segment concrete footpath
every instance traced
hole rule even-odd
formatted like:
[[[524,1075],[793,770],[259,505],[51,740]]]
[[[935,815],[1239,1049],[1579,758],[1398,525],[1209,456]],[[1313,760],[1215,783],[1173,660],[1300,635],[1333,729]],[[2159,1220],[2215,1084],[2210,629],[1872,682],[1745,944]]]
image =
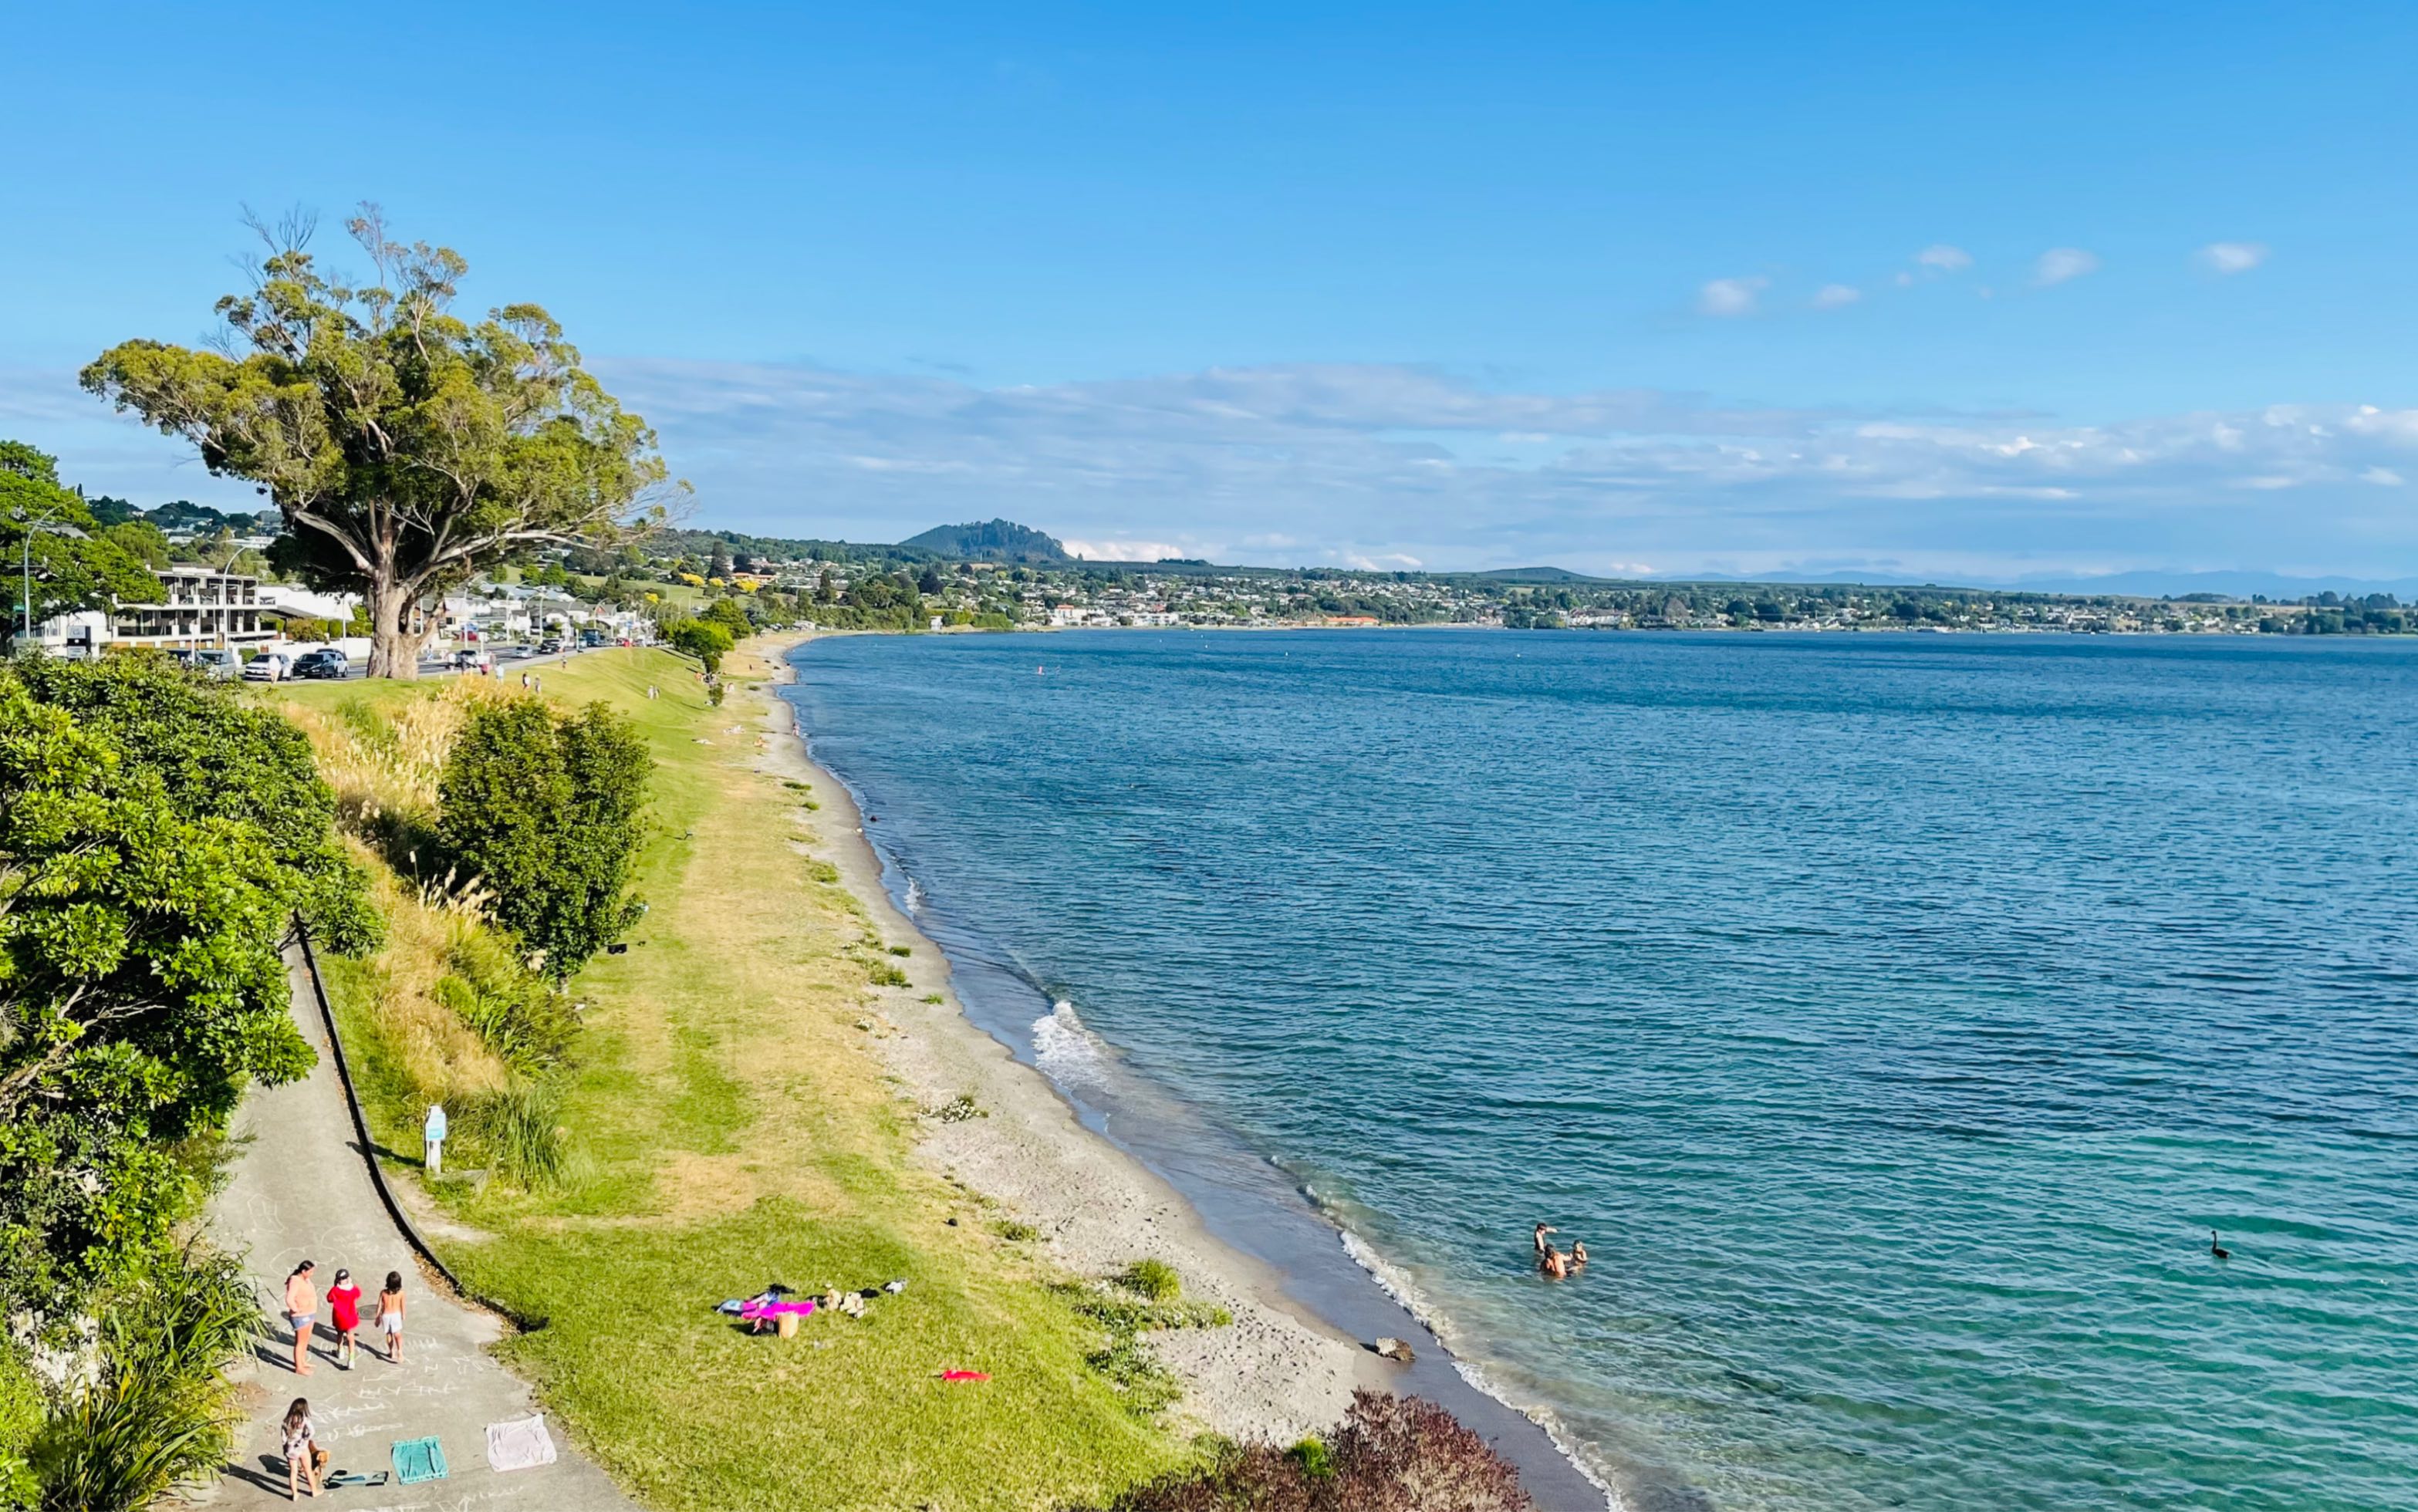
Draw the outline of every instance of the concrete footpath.
[[[421,1512],[521,1507],[555,1512],[635,1512],[602,1472],[572,1449],[559,1423],[547,1422],[559,1457],[555,1463],[505,1474],[489,1468],[486,1426],[528,1416],[534,1409],[527,1387],[485,1352],[504,1331],[497,1320],[446,1294],[423,1271],[371,1184],[306,971],[297,950],[288,955],[295,1021],[319,1053],[316,1066],[301,1082],[249,1093],[236,1120],[243,1143],[228,1185],[210,1208],[210,1225],[222,1243],[248,1255],[247,1265],[268,1308],[275,1309],[293,1266],[311,1258],[321,1303],[312,1375],[298,1378],[291,1369],[292,1334],[279,1315],[253,1358],[233,1371],[248,1412],[233,1460],[204,1500],[218,1507],[283,1505],[286,1481],[277,1425],[295,1396],[310,1398],[318,1442],[332,1454],[331,1472],[390,1473],[384,1487],[342,1487],[331,1493],[347,1512]],[[350,1372],[337,1367],[323,1298],[340,1266],[363,1289],[360,1349]],[[403,1274],[407,1300],[404,1364],[390,1364],[374,1350],[375,1296],[390,1270]],[[390,1444],[429,1435],[441,1440],[448,1477],[403,1486],[391,1474]]]

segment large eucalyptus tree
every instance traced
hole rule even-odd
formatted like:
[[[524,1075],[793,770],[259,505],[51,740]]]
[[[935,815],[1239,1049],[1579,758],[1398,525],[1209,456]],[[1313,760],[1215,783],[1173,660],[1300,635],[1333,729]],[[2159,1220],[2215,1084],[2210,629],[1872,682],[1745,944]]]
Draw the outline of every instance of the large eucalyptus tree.
[[[217,301],[226,330],[212,349],[134,339],[109,349],[82,372],[83,386],[166,433],[191,441],[212,472],[250,480],[282,510],[291,537],[283,558],[318,585],[363,593],[372,621],[372,676],[413,678],[429,630],[413,610],[480,570],[540,544],[607,538],[657,513],[685,484],[670,484],[651,431],[589,375],[558,323],[537,304],[505,304],[473,323],[451,310],[467,263],[451,249],[392,241],[375,207],[367,206],[346,225],[374,266],[375,278],[360,287],[322,272],[310,251],[307,221],[261,231],[267,247],[250,290]]]

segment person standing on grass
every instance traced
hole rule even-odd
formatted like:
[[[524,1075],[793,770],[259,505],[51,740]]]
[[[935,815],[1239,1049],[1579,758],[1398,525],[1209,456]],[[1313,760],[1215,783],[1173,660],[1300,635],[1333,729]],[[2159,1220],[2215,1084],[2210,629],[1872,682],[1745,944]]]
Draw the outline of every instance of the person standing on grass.
[[[378,1299],[377,1325],[386,1338],[387,1357],[390,1363],[400,1363],[404,1324],[405,1304],[403,1279],[399,1272],[390,1272]]]
[[[356,1363],[356,1331],[360,1325],[359,1304],[361,1298],[360,1289],[351,1281],[348,1270],[340,1268],[327,1295],[331,1325],[337,1336],[337,1362],[341,1369],[350,1370]]]
[[[423,1132],[425,1167],[430,1175],[442,1174],[442,1147],[448,1132],[448,1121],[446,1112],[441,1103],[432,1103],[425,1119]]]
[[[293,1331],[293,1370],[298,1377],[313,1373],[307,1352],[315,1332],[316,1291],[313,1277],[314,1263],[306,1258],[290,1275],[285,1287],[284,1308]]]
[[[288,1473],[288,1501],[298,1499],[301,1489],[306,1486],[314,1499],[321,1492],[320,1473],[326,1455],[315,1443],[308,1399],[297,1397],[290,1405],[282,1422],[283,1447]]]

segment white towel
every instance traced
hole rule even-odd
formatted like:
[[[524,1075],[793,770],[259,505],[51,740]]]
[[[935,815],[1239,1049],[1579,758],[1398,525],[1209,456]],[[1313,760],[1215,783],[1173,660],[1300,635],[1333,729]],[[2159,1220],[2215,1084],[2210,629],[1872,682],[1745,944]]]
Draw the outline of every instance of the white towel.
[[[558,1455],[540,1413],[526,1418],[490,1425],[486,1428],[487,1454],[492,1469],[497,1472],[515,1471],[555,1462]]]

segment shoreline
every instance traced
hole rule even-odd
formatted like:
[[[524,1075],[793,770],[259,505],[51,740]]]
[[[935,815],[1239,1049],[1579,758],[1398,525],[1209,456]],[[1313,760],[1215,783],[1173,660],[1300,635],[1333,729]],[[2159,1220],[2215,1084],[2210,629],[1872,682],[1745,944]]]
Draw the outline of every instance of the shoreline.
[[[852,788],[814,756],[793,703],[777,690],[797,680],[790,654],[833,632],[813,631],[760,640],[742,648],[771,667],[760,721],[760,771],[813,785],[819,804],[810,854],[833,864],[884,941],[910,948],[910,986],[875,989],[881,1009],[871,1030],[883,1063],[926,1108],[971,1092],[983,1117],[929,1123],[917,1144],[917,1161],[1042,1229],[1052,1260],[1079,1274],[1101,1275],[1146,1256],[1174,1263],[1191,1294],[1220,1304],[1234,1316],[1230,1327],[1149,1335],[1149,1347],[1185,1388],[1176,1413],[1195,1427],[1234,1439],[1290,1443],[1340,1420],[1356,1387],[1437,1399],[1514,1461],[1539,1507],[1563,1512],[1621,1505],[1621,1499],[1556,1439],[1550,1423],[1493,1395],[1479,1373],[1459,1360],[1372,1263],[1368,1247],[1299,1189],[1237,1191],[1207,1211],[1139,1150],[1107,1133],[1110,1114],[1081,1108],[1041,1066],[970,1013],[956,987],[963,968],[894,899]],[[1324,1247],[1317,1276],[1234,1243],[1257,1219],[1304,1218],[1315,1230],[1290,1234],[1295,1259],[1304,1245]],[[1419,1357],[1408,1367],[1378,1357],[1366,1340],[1387,1333],[1409,1340]],[[1130,1119],[1185,1112],[1171,1105],[1125,1109]],[[1258,1161],[1256,1187],[1268,1187],[1272,1168]],[[1267,1211],[1287,1197],[1296,1214]]]

